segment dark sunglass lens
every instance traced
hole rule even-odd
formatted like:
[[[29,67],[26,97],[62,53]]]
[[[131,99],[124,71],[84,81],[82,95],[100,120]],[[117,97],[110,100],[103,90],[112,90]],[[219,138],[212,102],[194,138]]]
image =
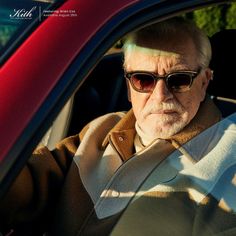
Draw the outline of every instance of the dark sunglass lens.
[[[155,85],[155,81],[153,77],[151,75],[145,74],[143,74],[139,73],[141,74],[136,73],[138,74],[133,74],[131,78],[131,82],[135,88],[136,89],[140,91],[145,91],[143,92],[151,91]]]
[[[178,91],[184,91],[189,89],[192,81],[191,75],[182,73],[184,74],[178,73],[180,74],[174,74],[169,76],[168,79],[167,84],[168,82],[168,87],[173,90]]]

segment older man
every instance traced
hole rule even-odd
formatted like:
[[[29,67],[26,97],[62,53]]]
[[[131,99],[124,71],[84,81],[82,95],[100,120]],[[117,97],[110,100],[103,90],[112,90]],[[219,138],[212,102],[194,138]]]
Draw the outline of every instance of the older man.
[[[52,235],[108,235],[116,224],[113,235],[144,235],[146,226],[144,218],[149,215],[157,224],[150,226],[160,231],[149,231],[163,235],[191,235],[194,229],[194,209],[199,206],[189,203],[190,199],[198,199],[205,200],[198,186],[191,185],[185,193],[184,197],[177,197],[178,201],[170,204],[172,211],[187,203],[187,209],[183,218],[180,210],[175,216],[181,218],[181,224],[176,228],[176,234],[169,234],[168,225],[163,223],[169,221],[165,216],[165,206],[167,213],[171,212],[168,204],[152,205],[145,201],[138,204],[140,199],[169,199],[167,192],[183,192],[186,187],[186,177],[180,181],[182,187],[163,186],[163,182],[170,182],[176,178],[182,170],[193,168],[210,151],[203,145],[214,146],[210,142],[212,138],[212,133],[203,139],[202,150],[198,147],[197,155],[192,153],[195,142],[188,151],[183,145],[222,119],[220,113],[206,94],[207,86],[212,77],[212,72],[208,67],[211,56],[211,48],[207,37],[194,25],[182,19],[175,18],[167,21],[155,24],[128,35],[124,48],[125,59],[124,66],[130,99],[133,109],[127,113],[120,112],[108,114],[93,121],[82,130],[81,134],[68,138],[59,144],[56,149],[51,152],[46,148],[38,149],[34,154],[15,182],[7,196],[1,203],[1,222],[2,228],[11,228],[23,234],[43,230],[52,223],[50,217],[54,215],[53,225],[49,230]],[[187,229],[183,230],[185,218],[189,219]],[[61,193],[61,187],[65,177],[65,182]],[[150,191],[154,186],[158,191]],[[60,201],[56,204],[58,197],[60,193]],[[160,225],[155,219],[159,221],[164,219]],[[130,205],[131,199],[136,203]],[[125,210],[123,217],[118,221]],[[26,188],[20,187],[22,183]],[[155,215],[151,209],[155,209]],[[198,139],[197,145],[201,144]],[[163,208],[162,212],[157,210]]]
[[[136,129],[140,137],[143,138],[146,145],[151,141],[157,138],[163,139],[168,138],[182,130],[195,116],[199,108],[200,104],[205,98],[206,91],[209,81],[212,77],[212,71],[208,68],[211,57],[211,49],[210,44],[206,36],[198,29],[187,24],[183,24],[183,29],[179,29],[178,22],[166,23],[151,26],[131,35],[125,45],[125,62],[124,66],[129,83],[130,97],[134,113],[137,121],[136,125]]]

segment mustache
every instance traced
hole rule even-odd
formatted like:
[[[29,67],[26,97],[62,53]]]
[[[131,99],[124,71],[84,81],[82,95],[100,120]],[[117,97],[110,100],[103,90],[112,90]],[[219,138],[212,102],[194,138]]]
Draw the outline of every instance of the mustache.
[[[163,102],[159,104],[153,103],[152,103],[144,108],[143,111],[143,116],[145,117],[149,115],[150,114],[155,113],[159,113],[167,110],[171,110],[171,111],[179,113],[183,113],[184,109],[182,105],[176,101],[172,101],[174,102]]]

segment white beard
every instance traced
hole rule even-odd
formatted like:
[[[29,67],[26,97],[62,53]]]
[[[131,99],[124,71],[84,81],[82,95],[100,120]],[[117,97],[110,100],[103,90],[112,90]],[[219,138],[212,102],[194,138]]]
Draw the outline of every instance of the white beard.
[[[179,103],[175,102],[170,102],[172,103],[164,103],[159,105],[153,104],[149,104],[151,105],[144,108],[141,121],[137,119],[136,125],[136,129],[138,133],[142,140],[149,140],[144,143],[150,142],[149,143],[155,139],[165,139],[170,137],[181,131],[188,123],[188,120],[183,115],[185,111],[184,109]],[[176,114],[162,114],[156,115],[159,117],[155,117],[155,113],[159,113],[157,112],[162,111],[164,110],[172,110],[176,112]],[[153,114],[154,118],[147,116],[152,116]],[[148,118],[150,122],[148,124]]]

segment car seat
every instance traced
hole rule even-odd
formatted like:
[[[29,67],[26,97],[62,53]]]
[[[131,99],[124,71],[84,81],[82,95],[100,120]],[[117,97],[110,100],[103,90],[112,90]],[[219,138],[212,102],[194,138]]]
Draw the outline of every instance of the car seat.
[[[212,97],[214,101],[222,112],[223,117],[225,117],[236,111],[236,29],[230,29],[228,30],[223,30],[213,35],[210,40],[212,47],[212,59],[210,64],[210,68],[214,71],[213,81],[211,81],[208,88],[208,92]]]
[[[61,140],[65,137],[79,133],[86,124],[97,117],[107,113],[118,111],[127,111],[132,107],[128,99],[126,84],[123,71],[123,53],[113,53],[115,54],[105,55],[88,76],[86,80],[77,92],[69,100],[49,129],[42,139],[39,145],[44,145],[51,149]]]
[[[113,53],[115,54],[105,55],[102,59],[91,72],[86,80],[75,95],[74,99],[74,103],[73,107],[72,114],[71,124],[69,128],[68,135],[72,135],[77,133],[90,121],[97,117],[107,113],[119,111],[127,111],[131,108],[131,104],[128,100],[126,81],[124,77],[123,66],[123,53]]]

